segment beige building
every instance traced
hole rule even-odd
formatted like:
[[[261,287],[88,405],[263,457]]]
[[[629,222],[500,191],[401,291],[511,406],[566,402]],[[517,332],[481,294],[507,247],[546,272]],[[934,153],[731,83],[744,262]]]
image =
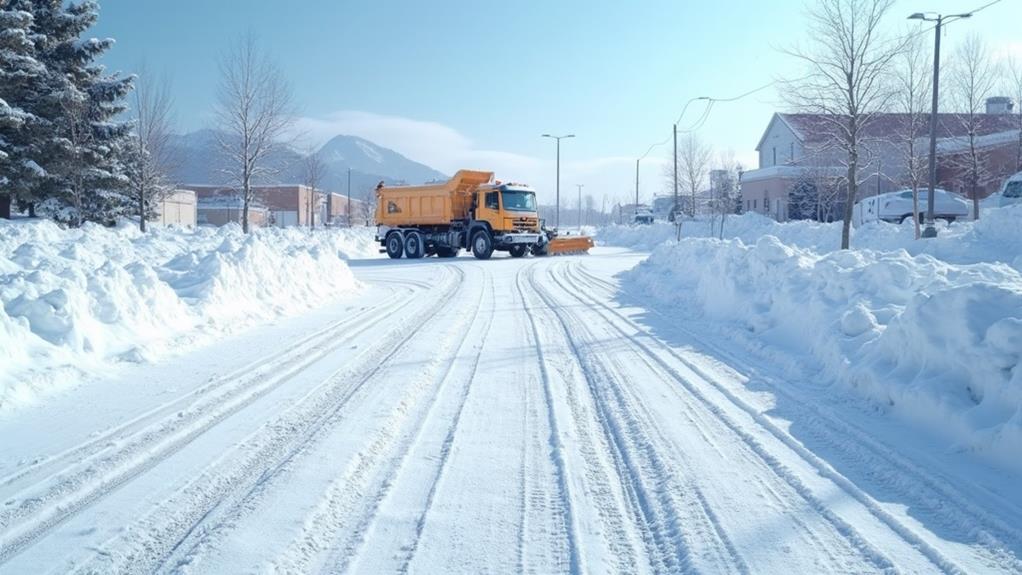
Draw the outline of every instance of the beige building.
[[[157,207],[158,215],[156,222],[163,225],[170,225],[194,227],[197,223],[197,197],[195,191],[180,189],[175,190],[161,201]]]
[[[742,210],[761,213],[781,221],[801,217],[828,219],[839,215],[845,193],[841,187],[846,175],[845,156],[835,136],[836,125],[832,117],[815,114],[774,113],[758,144],[759,168],[742,173]],[[894,191],[906,187],[908,180],[904,157],[909,117],[904,114],[886,113],[877,115],[864,131],[857,196]],[[939,186],[961,192],[960,176],[953,168],[966,134],[962,114],[947,113],[938,115],[938,152]],[[978,130],[982,142],[1000,143],[1002,148],[1018,140],[1019,116],[997,98],[991,98]],[[991,161],[990,182],[983,182],[979,194],[982,198],[994,191],[1002,179],[1018,170]],[[800,205],[800,201],[793,199],[793,189],[827,198],[828,207]],[[914,137],[917,148],[924,156],[929,145],[928,123],[924,122]],[[984,153],[999,156],[992,144]]]

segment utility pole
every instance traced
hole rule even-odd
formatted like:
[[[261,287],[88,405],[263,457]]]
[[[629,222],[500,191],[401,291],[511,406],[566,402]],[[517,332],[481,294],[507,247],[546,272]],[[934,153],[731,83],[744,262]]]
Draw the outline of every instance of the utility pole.
[[[678,204],[679,200],[678,191],[678,166],[677,143],[677,124],[673,124],[673,188],[675,219],[677,219]]]
[[[350,166],[347,170],[347,224],[350,229],[351,226],[351,170]]]
[[[635,190],[635,197],[634,210],[638,210],[637,209],[639,202],[639,169],[640,159],[636,159],[636,164]]]
[[[935,29],[935,42],[933,62],[934,67],[932,81],[932,100],[930,122],[929,179],[927,198],[926,227],[921,234],[921,238],[935,238],[937,234],[934,217],[935,190],[937,174],[936,159],[936,143],[937,135],[939,79],[941,28],[944,20],[948,18],[970,18],[973,13],[968,13],[945,16],[941,15],[931,16],[927,13],[913,13],[909,18],[923,21],[936,22]]]
[[[575,134],[571,134],[560,136],[555,136],[548,134],[542,134],[541,137],[551,138],[556,140],[556,197],[555,220],[555,228],[559,228],[559,210],[560,206],[559,195],[560,171],[560,140],[567,138],[574,138]]]
[[[579,232],[581,235],[582,227],[582,192],[583,184],[577,184],[578,192],[578,204],[579,208],[578,217],[578,224]]]

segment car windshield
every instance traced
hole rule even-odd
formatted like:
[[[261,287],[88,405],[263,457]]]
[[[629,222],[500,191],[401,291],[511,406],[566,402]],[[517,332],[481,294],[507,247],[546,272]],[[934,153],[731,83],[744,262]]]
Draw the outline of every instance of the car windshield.
[[[533,212],[537,211],[535,193],[530,191],[506,190],[502,191],[503,203],[504,210],[521,211],[529,211]]]
[[[1006,185],[1003,196],[1007,198],[1022,198],[1022,181],[1013,181],[1015,182],[1010,182]]]

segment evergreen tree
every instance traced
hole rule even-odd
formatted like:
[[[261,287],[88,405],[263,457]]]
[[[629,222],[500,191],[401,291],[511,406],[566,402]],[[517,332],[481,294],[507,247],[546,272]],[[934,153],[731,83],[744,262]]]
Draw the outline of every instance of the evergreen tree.
[[[0,2],[0,217],[9,217],[12,199],[23,203],[29,199],[33,181],[39,172],[37,159],[32,146],[30,132],[40,119],[26,109],[26,103],[33,101],[42,88],[45,68],[34,56],[31,27],[33,20],[30,13],[13,9]]]
[[[104,68],[94,61],[114,44],[112,39],[81,39],[81,35],[94,24],[98,16],[98,5],[90,1],[65,6],[63,0],[13,0],[10,7],[32,14],[31,37],[37,60],[46,68],[42,82],[46,89],[32,92],[25,103],[25,110],[41,118],[29,132],[36,155],[42,159],[30,196],[45,200],[44,206],[51,215],[72,225],[80,225],[84,220],[110,224],[130,209],[124,194],[126,183],[122,159],[130,125],[114,120],[124,109],[123,100],[131,88],[132,79],[106,74]]]

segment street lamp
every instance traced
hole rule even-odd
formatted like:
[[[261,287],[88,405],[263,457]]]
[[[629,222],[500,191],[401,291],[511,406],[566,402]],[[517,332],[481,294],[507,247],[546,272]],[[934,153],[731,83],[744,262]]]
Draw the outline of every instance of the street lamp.
[[[582,184],[577,184],[578,192],[578,204],[579,208],[578,223],[579,232],[581,235],[582,227],[582,188],[585,186]]]
[[[935,22],[935,42],[933,62],[932,100],[930,124],[929,179],[927,201],[926,226],[921,235],[924,238],[933,238],[937,236],[934,219],[935,190],[936,182],[936,134],[937,130],[938,98],[940,51],[941,28],[944,21],[949,18],[961,19],[971,17],[973,13],[967,13],[951,15],[943,15],[931,13],[914,13],[907,19]]]
[[[555,228],[559,228],[559,208],[560,206],[559,195],[560,169],[559,171],[560,147],[560,140],[567,138],[574,138],[575,134],[571,134],[559,136],[555,136],[548,134],[542,134],[542,137],[555,139],[557,143],[556,146],[557,150],[556,171],[556,198],[555,221]]]

